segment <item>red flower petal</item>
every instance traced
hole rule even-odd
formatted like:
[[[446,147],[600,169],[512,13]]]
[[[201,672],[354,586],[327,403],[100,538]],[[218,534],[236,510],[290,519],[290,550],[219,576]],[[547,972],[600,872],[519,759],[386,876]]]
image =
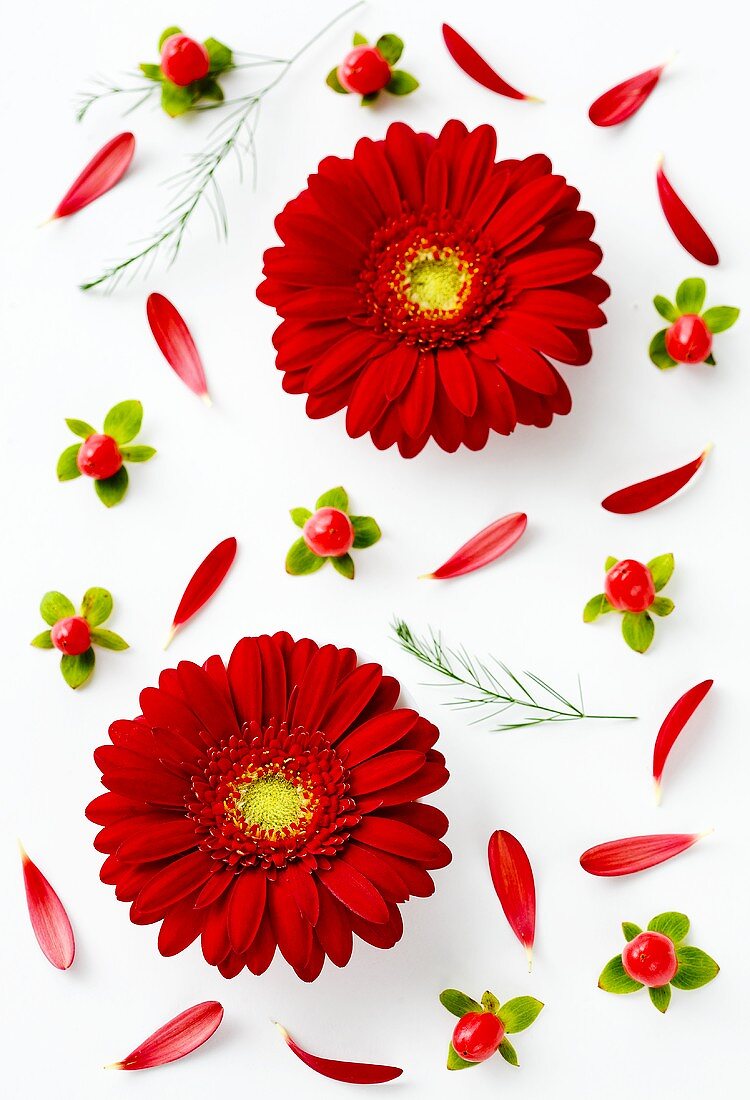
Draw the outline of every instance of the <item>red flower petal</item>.
[[[589,110],[589,117],[592,123],[600,127],[607,127],[619,124],[626,120],[639,110],[656,86],[667,63],[636,75],[611,88],[594,101]]]
[[[653,773],[657,803],[661,797],[661,781],[666,760],[675,742],[690,718],[706,696],[713,685],[713,679],[702,682],[689,689],[673,706],[661,725],[654,747],[653,764]]]
[[[318,871],[317,878],[342,904],[365,920],[374,923],[385,923],[389,916],[387,906],[379,892],[366,877],[339,857],[331,863],[331,867],[326,871]]]
[[[173,304],[161,294],[151,293],[147,300],[147,319],[157,345],[170,366],[181,380],[208,405],[212,403],[208,393],[204,368],[192,336],[184,320]]]
[[[125,173],[132,159],[135,148],[135,139],[132,133],[126,132],[118,135],[102,147],[89,162],[68,190],[58,205],[50,220],[58,219],[75,213],[100,197],[116,185]]]
[[[483,567],[496,560],[514,545],[525,531],[527,524],[527,517],[525,513],[514,513],[496,521],[484,529],[467,542],[449,559],[432,573],[425,575],[425,579],[447,579],[463,575]]]
[[[719,264],[719,255],[713,243],[703,228],[676,192],[664,173],[661,161],[657,170],[657,187],[660,202],[667,221],[675,236],[689,254],[699,261],[710,266]]]
[[[222,1021],[224,1010],[219,1002],[207,1001],[187,1009],[161,1027],[125,1058],[107,1067],[120,1070],[139,1070],[156,1067],[180,1059],[198,1048],[212,1036]]]
[[[491,878],[502,907],[509,924],[526,951],[530,970],[532,963],[532,950],[535,936],[536,900],[533,872],[525,850],[513,835],[503,830],[498,830],[489,838],[488,855]]]
[[[364,1063],[341,1061],[324,1058],[308,1053],[297,1044],[281,1024],[275,1024],[289,1047],[301,1061],[320,1074],[331,1079],[348,1083],[363,1084],[376,1084],[391,1081],[401,1076],[403,1072],[400,1068]]]
[[[581,867],[590,874],[603,877],[614,877],[632,874],[652,867],[670,859],[688,849],[707,834],[671,834],[638,836],[604,843],[589,849],[580,856]]]
[[[619,514],[632,514],[648,510],[672,497],[684,487],[701,467],[710,450],[710,446],[696,459],[676,469],[629,486],[606,497],[602,502],[602,507],[611,512]]]
[[[519,91],[506,82],[466,40],[445,22],[442,26],[443,39],[450,54],[459,67],[470,77],[483,86],[496,93],[513,99],[540,102],[537,97],[527,95]]]
[[[214,594],[225,578],[234,560],[237,549],[237,541],[233,536],[219,543],[208,555],[200,565],[189,582],[176,611],[165,648],[169,645],[178,629],[197,613]]]
[[[262,872],[257,871],[236,876],[232,891],[227,917],[229,938],[235,951],[239,954],[244,954],[250,947],[259,929],[265,909],[266,899],[266,877]]]
[[[21,856],[27,903],[33,931],[43,953],[52,965],[61,970],[66,970],[71,966],[75,955],[75,942],[72,927],[66,912],[57,894],[40,870],[32,861],[21,845]]]

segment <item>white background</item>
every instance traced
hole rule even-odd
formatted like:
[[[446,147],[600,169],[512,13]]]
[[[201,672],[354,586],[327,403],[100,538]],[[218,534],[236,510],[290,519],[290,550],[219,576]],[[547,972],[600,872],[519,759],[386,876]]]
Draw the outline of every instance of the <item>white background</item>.
[[[106,297],[76,288],[154,227],[167,196],[157,185],[204,143],[213,116],[172,121],[149,107],[121,121],[117,103],[102,104],[76,125],[73,98],[93,73],[113,76],[156,55],[156,39],[170,22],[245,50],[288,55],[340,8],[332,1],[204,4],[196,0],[102,3],[14,4],[4,21],[2,420],[4,538],[1,841],[4,1092],[15,1098],[343,1096],[347,1087],[317,1077],[290,1054],[268,1022],[273,1016],[316,1053],[402,1065],[404,1079],[372,1094],[539,1098],[736,1096],[747,1047],[742,1006],[747,987],[747,498],[748,318],[716,340],[717,365],[658,373],[645,352],[659,321],[650,300],[690,275],[707,274],[710,304],[747,305],[746,13],[728,0],[716,0],[705,14],[674,0],[608,6],[596,1],[369,3],[311,51],[268,99],[259,126],[259,187],[241,186],[230,162],[221,176],[231,222],[229,245],[217,245],[207,214],[195,221],[177,264]],[[208,549],[231,533],[241,549],[225,588],[173,644],[170,660],[228,654],[238,637],[277,629],[356,647],[380,659],[410,687],[424,712],[440,723],[452,781],[434,800],[451,818],[452,866],[436,874],[436,895],[406,905],[404,940],[388,953],[360,943],[349,966],[305,987],[280,960],[260,980],[245,972],[229,984],[203,962],[198,945],[167,961],[156,952],[156,927],[133,927],[111,888],[102,885],[84,805],[101,790],[91,754],[113,718],[135,714],[139,688],[154,681],[166,661],[160,647],[185,582]],[[275,241],[272,218],[326,154],[348,155],[361,133],[379,137],[394,118],[434,133],[451,116],[496,125],[502,156],[546,151],[594,212],[612,294],[590,366],[562,369],[573,390],[574,412],[547,430],[521,429],[510,439],[494,438],[481,454],[427,451],[411,463],[346,436],[342,417],[308,422],[303,399],[283,395],[270,344],[276,318],[255,299],[263,249]],[[451,710],[388,636],[394,614],[572,689],[579,670],[591,709],[639,714],[638,723],[591,722],[508,735],[473,726]],[[600,968],[621,947],[620,921],[643,923],[662,909],[684,910],[694,922],[691,939],[719,959],[721,976],[705,990],[675,994],[667,1017],[658,1016],[644,995],[616,999],[596,989]],[[135,396],[145,403],[142,441],[160,451],[152,464],[131,468],[131,493],[108,513],[85,481],[57,484],[55,460],[69,442],[66,415],[100,424],[111,404]],[[667,592],[678,605],[645,658],[628,651],[612,618],[584,627],[581,607],[601,586],[606,555],[648,557],[674,550],[678,567]],[[309,578],[287,578],[283,558],[296,533],[286,512],[343,481],[357,510],[379,518],[384,541],[358,557],[354,585],[328,570]],[[41,594],[55,587],[76,600],[95,583],[115,594],[113,627],[132,643],[127,654],[100,652],[94,681],[77,695],[62,682],[55,654],[32,649]],[[452,1022],[436,997],[449,984],[473,994],[536,995],[548,1005],[532,1030],[518,1037],[519,1070],[496,1059],[466,1076],[443,1069]],[[418,93],[365,110],[325,88],[323,77],[344,53],[355,27],[371,37],[395,31],[408,43],[402,64],[423,81]],[[485,855],[487,837],[502,826],[523,840],[535,869],[539,902],[536,962],[531,976],[491,889]],[[223,1001],[226,1021],[208,1046],[179,1064],[136,1076],[102,1071],[175,1013],[207,997]],[[716,834],[668,865],[629,879],[602,881],[583,874],[577,857],[589,845],[621,835],[714,827]],[[79,953],[70,973],[53,971],[36,947],[28,924],[15,841],[18,834],[57,888],[75,925]],[[189,320],[205,361],[215,407],[209,411],[172,377],[152,342],[143,309],[149,290],[167,292]],[[118,189],[74,218],[37,229],[92,152],[127,126],[137,134],[136,161]],[[443,586],[415,580],[488,522],[515,509],[530,514],[525,539],[501,564]],[[693,458],[710,440],[717,444],[701,478],[682,498],[640,517],[615,518],[598,507],[605,493]],[[721,267],[702,271],[674,240],[658,207],[653,174],[661,151],[676,184],[707,225],[722,255]],[[596,130],[586,108],[599,92],[676,50],[679,58],[642,112],[620,130]],[[717,685],[668,762],[663,808],[653,805],[649,761],[659,722],[684,689],[712,675]],[[537,106],[500,99],[474,84],[450,61],[439,35],[443,17],[458,27],[514,83],[547,99]],[[245,91],[250,74],[227,78],[227,91]]]

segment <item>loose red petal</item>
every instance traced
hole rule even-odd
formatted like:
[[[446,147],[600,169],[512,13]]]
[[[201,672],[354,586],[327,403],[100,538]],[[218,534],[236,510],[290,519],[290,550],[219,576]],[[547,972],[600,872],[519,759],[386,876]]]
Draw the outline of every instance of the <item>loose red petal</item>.
[[[664,173],[662,163],[660,163],[657,172],[657,185],[660,202],[668,223],[677,239],[687,251],[697,260],[707,265],[714,266],[719,263],[719,255],[713,243],[705,231],[676,192]]]
[[[464,38],[445,22],[442,26],[442,33],[447,49],[454,60],[467,75],[483,86],[496,93],[513,99],[540,102],[538,97],[526,95],[508,84]]]
[[[122,178],[132,159],[135,148],[135,139],[132,133],[126,132],[118,135],[100,149],[82,171],[61,200],[50,220],[62,218],[75,213],[100,197],[112,188]]]
[[[527,515],[523,513],[514,513],[496,521],[484,529],[467,542],[447,561],[432,573],[426,575],[424,579],[446,579],[460,576],[481,568],[496,560],[515,544],[525,531],[527,524]]]
[[[589,110],[589,117],[592,123],[600,127],[609,127],[623,122],[637,112],[655,88],[665,67],[663,64],[634,76],[610,89],[594,101]]]
[[[230,537],[218,544],[208,555],[197,569],[187,586],[177,609],[167,641],[164,648],[168,646],[179,628],[198,612],[214,594],[225,578],[234,560],[237,549],[236,538]]]
[[[506,917],[513,931],[526,950],[531,971],[532,951],[535,933],[536,901],[534,878],[530,863],[524,849],[514,836],[502,829],[491,834],[488,847],[489,868],[494,887]]]
[[[182,1058],[196,1049],[208,1040],[220,1025],[224,1012],[222,1005],[215,1001],[207,1001],[189,1008],[162,1026],[126,1057],[106,1068],[122,1070],[142,1070],[166,1064]]]
[[[75,952],[75,942],[72,927],[66,912],[57,894],[43,874],[21,846],[21,855],[27,903],[33,931],[43,953],[52,965],[62,970],[68,969],[74,960]]]
[[[631,514],[645,511],[669,499],[683,488],[699,470],[710,451],[710,447],[704,450],[696,459],[676,469],[631,485],[608,496],[602,502],[602,507],[608,511],[619,514]]]
[[[707,834],[670,834],[639,836],[607,842],[591,848],[584,852],[580,858],[581,867],[590,874],[602,877],[614,877],[632,874],[652,867],[670,859],[686,850]]]
[[[331,1079],[348,1083],[361,1084],[376,1084],[388,1082],[401,1076],[403,1072],[400,1068],[365,1063],[341,1061],[318,1057],[303,1050],[292,1038],[280,1023],[275,1024],[289,1047],[301,1061],[320,1074]]]
[[[663,721],[655,742],[653,761],[653,773],[657,803],[661,800],[661,781],[666,760],[675,742],[690,718],[706,696],[713,685],[713,680],[709,679],[698,684],[691,688],[677,701]]]
[[[192,336],[184,320],[173,304],[161,294],[151,293],[147,300],[147,318],[153,335],[159,348],[170,366],[182,381],[207,404],[211,405],[203,364]]]

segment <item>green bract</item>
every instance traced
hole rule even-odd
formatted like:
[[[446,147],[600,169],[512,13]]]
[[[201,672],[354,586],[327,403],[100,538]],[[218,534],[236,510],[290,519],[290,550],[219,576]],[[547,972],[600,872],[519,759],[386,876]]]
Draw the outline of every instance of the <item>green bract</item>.
[[[589,600],[583,608],[583,622],[588,623],[593,622],[602,615],[612,612],[617,612],[622,615],[622,635],[629,647],[639,653],[645,653],[652,643],[655,631],[652,615],[663,617],[670,615],[675,606],[673,601],[666,597],[656,596],[647,610],[637,613],[629,611],[620,611],[612,605],[605,593],[600,593]],[[646,566],[652,576],[656,593],[662,590],[671,578],[674,568],[674,554],[663,554],[649,561]],[[621,560],[610,555],[605,562],[605,572],[609,572]]]
[[[152,458],[157,452],[153,447],[142,445],[130,445],[140,430],[143,416],[143,406],[138,400],[126,400],[112,407],[105,416],[102,434],[107,435],[116,442],[122,462],[143,463]],[[116,473],[108,478],[94,479],[94,488],[98,497],[106,507],[111,507],[122,500],[128,488],[129,478],[126,468],[123,464]],[[74,480],[82,475],[77,462],[82,443],[75,443],[66,448],[59,457],[57,465],[57,476],[60,481]],[[84,421],[68,417],[65,422],[71,431],[85,441],[91,436],[98,434],[96,429]]]
[[[100,625],[108,619],[113,609],[113,598],[105,588],[92,587],[85,592],[78,615],[89,625],[91,646],[81,654],[62,654],[60,667],[64,679],[71,688],[76,689],[86,683],[94,671],[95,657],[93,646],[119,651],[127,649],[129,644],[119,635],[107,629],[100,629]],[[50,591],[43,596],[40,606],[40,611],[43,619],[51,627],[61,620],[76,617],[76,612],[73,603],[60,592]],[[46,630],[34,637],[30,644],[36,648],[49,649],[54,648],[50,630]]]
[[[440,993],[439,998],[442,1005],[456,1017],[461,1018],[470,1013],[490,1012],[502,1022],[506,1033],[498,1047],[498,1052],[505,1061],[514,1066],[519,1066],[517,1054],[507,1036],[524,1030],[532,1025],[544,1006],[542,1002],[530,996],[525,996],[514,998],[502,1004],[492,992],[487,991],[482,995],[480,1003],[457,989],[446,989]],[[447,1065],[448,1070],[458,1070],[470,1068],[480,1063],[466,1061],[460,1057],[451,1043],[448,1050]]]
[[[349,495],[342,486],[337,486],[322,494],[315,503],[315,512],[303,507],[290,509],[290,516],[297,527],[304,529],[307,522],[312,519],[317,511],[323,508],[332,508],[347,515],[352,526],[354,538],[352,544],[352,549],[363,549],[373,545],[381,538],[381,531],[376,521],[370,516],[349,515]],[[337,572],[348,579],[355,579],[355,565],[351,554],[321,556],[310,547],[304,536],[294,542],[287,553],[286,562],[286,572],[294,576],[306,575],[317,571],[329,560]]]
[[[374,45],[391,69],[391,78],[382,90],[396,96],[408,95],[420,86],[416,78],[406,71],[392,68],[400,60],[404,47],[404,41],[394,33],[380,36]],[[326,78],[326,84],[337,93],[345,95],[350,93],[343,86],[338,77],[338,66],[334,66],[329,72]],[[379,99],[380,91],[360,96],[360,104],[367,107]],[[358,32],[353,35],[352,45],[356,47],[369,45],[367,38]]]
[[[672,325],[685,315],[695,315],[700,316],[711,334],[719,333],[731,327],[738,319],[740,311],[736,307],[720,306],[712,307],[701,313],[706,298],[706,282],[701,278],[696,277],[684,280],[677,289],[674,304],[663,295],[656,295],[653,301],[657,312]],[[676,367],[679,363],[667,352],[666,341],[668,329],[662,329],[654,335],[649,348],[649,355],[653,363],[662,371]],[[709,354],[703,362],[715,366],[713,354]]]
[[[139,67],[145,78],[161,85],[161,103],[164,110],[171,118],[184,114],[195,108],[202,99],[220,103],[225,97],[216,77],[234,68],[233,52],[230,48],[213,38],[208,38],[203,43],[209,57],[210,68],[205,77],[186,86],[175,85],[165,77],[158,63],[141,63]],[[182,32],[178,26],[166,28],[160,37],[158,47],[160,51],[167,39]]]

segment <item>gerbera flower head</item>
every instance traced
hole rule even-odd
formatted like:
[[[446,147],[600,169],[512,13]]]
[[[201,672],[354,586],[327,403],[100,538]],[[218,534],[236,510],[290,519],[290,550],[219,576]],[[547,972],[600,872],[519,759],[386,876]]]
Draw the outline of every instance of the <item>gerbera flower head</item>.
[[[568,388],[551,360],[574,365],[586,364],[592,354],[587,330],[606,323],[600,307],[610,289],[595,273],[603,254],[591,240],[594,217],[578,208],[580,194],[553,171],[546,155],[496,162],[496,133],[488,124],[471,131],[452,119],[436,138],[395,122],[382,140],[360,139],[351,159],[325,158],[300,195],[287,204],[274,223],[284,245],[267,249],[259,299],[275,308],[283,320],[273,336],[285,391],[307,395],[307,415],[320,419],[346,408],[346,429],[353,438],[368,433],[381,450],[396,444],[404,456],[413,457],[432,438],[446,451],[483,448],[491,431],[509,435],[518,423],[543,427],[572,407]]]
[[[118,899],[131,903],[131,920],[138,925],[162,921],[158,943],[162,955],[175,955],[200,937],[204,958],[230,978],[246,967],[258,975],[268,969],[277,949],[303,980],[313,981],[328,957],[339,967],[349,962],[355,935],[380,948],[392,947],[403,934],[399,905],[412,896],[428,896],[435,890],[429,872],[450,862],[450,852],[441,840],[449,824],[442,812],[417,800],[443,786],[448,777],[442,755],[433,748],[439,731],[412,709],[397,707],[401,686],[375,663],[358,664],[355,651],[280,634],[240,640],[226,666],[217,655],[201,666],[185,661],[161,674],[158,685],[140,693],[141,716],[112,723],[109,743],[94,753],[106,791],[87,807],[88,819],[102,826],[94,846],[107,856],[101,871],[102,882],[115,886]]]

